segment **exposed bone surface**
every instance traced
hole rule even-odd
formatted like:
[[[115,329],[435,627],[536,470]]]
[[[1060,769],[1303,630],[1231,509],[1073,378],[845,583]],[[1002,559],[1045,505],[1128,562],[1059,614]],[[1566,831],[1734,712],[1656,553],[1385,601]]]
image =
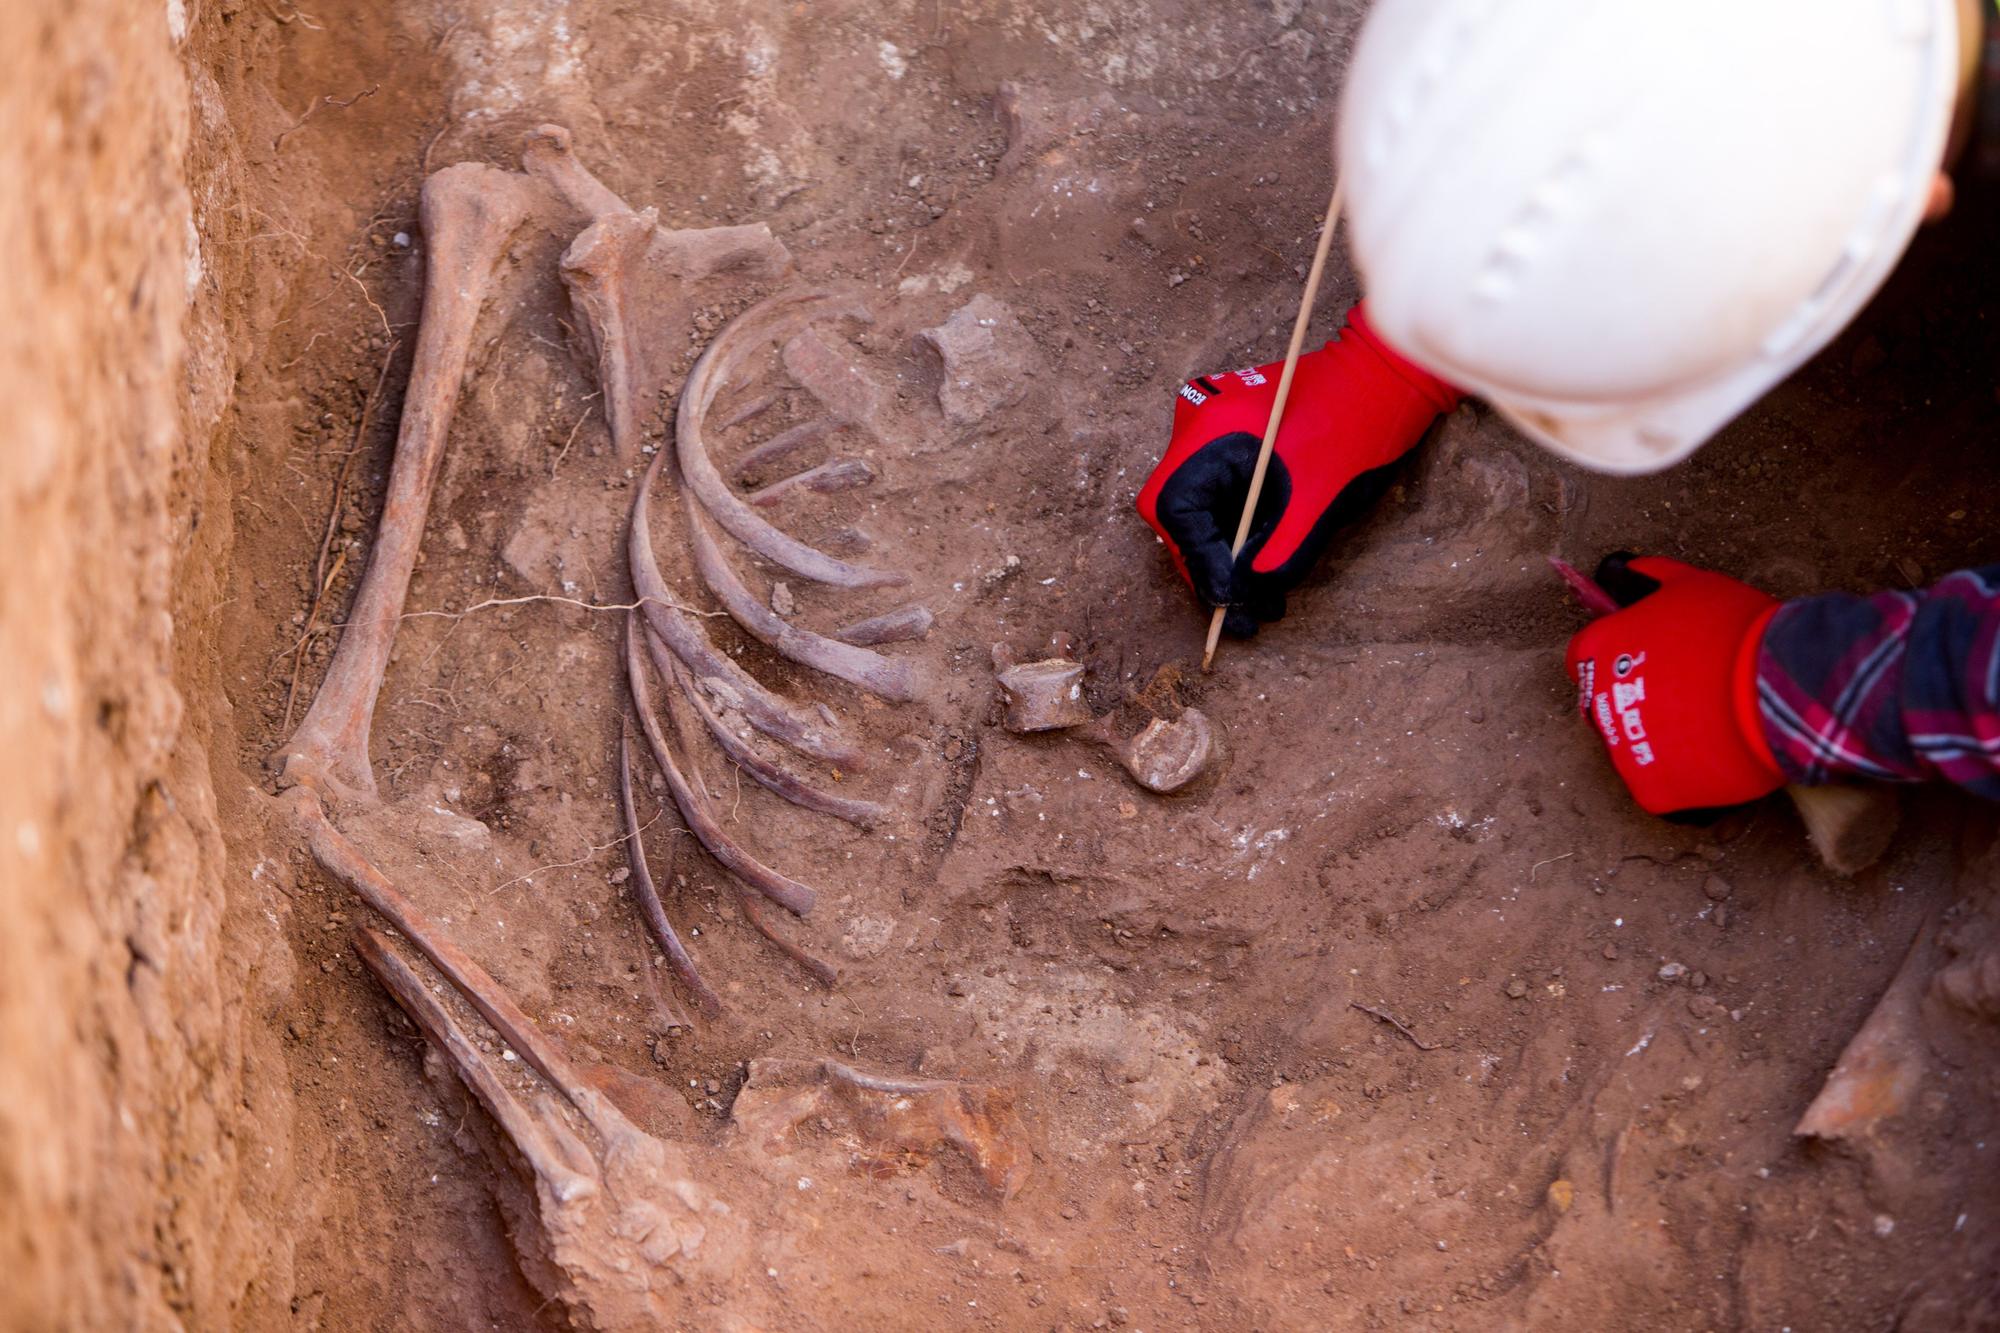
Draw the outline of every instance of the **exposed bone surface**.
[[[755,596],[726,561],[702,511],[690,502],[687,517],[696,564],[705,582],[734,618],[748,632],[789,659],[844,680],[889,700],[900,702],[915,698],[918,692],[917,674],[910,663],[792,626]]]
[[[862,588],[907,583],[906,575],[837,559],[774,528],[730,489],[712,460],[705,438],[706,414],[737,366],[756,349],[812,320],[856,311],[853,304],[828,291],[803,291],[774,298],[744,313],[721,331],[693,367],[679,401],[676,448],[683,477],[701,504],[730,534],[763,557],[804,578],[841,587]]]
[[[694,1180],[682,1150],[645,1133],[602,1094],[580,1082],[551,1085],[582,1117],[573,1124],[554,1096],[514,1087],[505,1063],[489,1053],[380,934],[363,930],[354,940],[356,952],[458,1078],[491,1115],[532,1176],[535,1227],[513,1233],[514,1244],[532,1250],[522,1270],[551,1284],[548,1297],[562,1301],[580,1325],[610,1333],[668,1327],[683,1313],[680,1289],[692,1266],[725,1270],[742,1256],[734,1215]]]
[[[657,671],[673,677],[676,687],[696,711],[724,754],[758,783],[796,805],[845,820],[867,830],[884,821],[888,815],[886,808],[874,802],[832,794],[758,753],[709,702],[707,696],[679,661],[674,660],[649,628],[646,644]]]
[[[678,977],[709,1017],[721,1012],[720,998],[703,980],[667,915],[646,860],[642,831],[634,799],[631,769],[631,742],[629,721],[621,717],[618,762],[618,790],[634,896],[648,927]]]
[[[802,489],[822,494],[831,494],[872,484],[877,475],[875,468],[866,459],[845,456],[831,459],[814,467],[781,479],[752,493],[748,498],[752,504],[766,507],[777,504],[794,491]]]
[[[871,646],[920,639],[928,634],[934,623],[934,616],[927,607],[913,603],[898,607],[890,611],[854,622],[835,631],[834,637],[846,642],[862,646]]]
[[[1052,658],[1034,662],[1002,665],[996,673],[1006,704],[1005,725],[1010,732],[1025,733],[1064,729],[1085,724],[1092,718],[1082,695],[1083,664],[1067,658]]]
[[[786,340],[782,352],[782,365],[793,380],[819,400],[836,419],[865,431],[881,440],[886,434],[883,419],[891,394],[886,386],[878,382],[850,357],[829,344],[817,330],[808,329]]]
[[[1213,729],[1205,713],[1190,707],[1177,720],[1153,719],[1130,742],[1112,742],[1112,748],[1130,776],[1146,789],[1163,795],[1179,791],[1205,773],[1213,763],[1217,750]]]
[[[578,236],[563,259],[563,278],[584,318],[598,363],[598,372],[615,449],[623,458],[639,457],[641,435],[638,378],[641,359],[633,333],[632,274],[641,267],[655,233],[650,224],[630,212],[613,213]],[[652,547],[649,496],[669,453],[656,452],[635,493],[628,539],[628,560],[635,588],[649,623],[679,658],[699,676],[725,679],[742,701],[743,712],[759,730],[814,756],[852,767],[860,764],[861,753],[838,729],[771,692],[712,643],[698,618],[681,607],[667,588]],[[678,299],[684,306],[692,300],[682,291]]]
[[[922,332],[919,339],[936,353],[940,361],[939,404],[949,422],[967,427],[1022,399],[1038,374],[1040,358],[1033,340],[1009,307],[992,296],[981,293],[953,314],[943,325]]]
[[[648,625],[697,678],[724,682],[735,704],[756,729],[802,752],[850,768],[860,768],[864,758],[855,743],[818,712],[805,710],[770,691],[709,640],[705,626],[674,599],[662,579],[652,546],[648,497],[652,482],[667,456],[657,455],[639,484],[630,522],[628,553],[631,575]]]
[[[1011,1198],[1027,1179],[1032,1154],[1010,1094],[993,1086],[953,1081],[900,1079],[866,1073],[835,1060],[752,1059],[748,1080],[736,1099],[731,1118],[742,1137],[768,1154],[783,1156],[799,1150],[798,1127],[809,1122],[846,1143],[847,1155],[856,1161],[931,1159],[947,1148],[963,1156],[989,1193],[1001,1199]]]
[[[648,675],[649,667],[641,647],[642,626],[635,612],[627,619],[625,662],[633,703],[657,763],[690,831],[720,864],[772,900],[798,916],[811,911],[816,895],[811,888],[762,864],[721,827],[705,793],[695,786],[673,755],[655,713]]]
[[[749,450],[737,460],[733,470],[738,478],[742,479],[809,446],[842,427],[843,423],[830,418],[820,418],[790,427]],[[740,415],[725,425],[735,425]]]
[[[1920,1009],[1930,980],[1936,934],[1934,924],[1928,920],[1921,926],[1894,978],[1870,1014],[1842,1052],[1822,1088],[1794,1128],[1795,1136],[1829,1139],[1863,1138],[1907,1109],[1920,1087],[1929,1056]]]
[[[369,756],[369,733],[376,701],[401,617],[481,308],[504,248],[532,211],[536,190],[525,177],[488,166],[465,162],[433,173],[421,189],[420,216],[427,252],[422,322],[385,502],[369,561],[330,668],[303,722],[276,758],[288,784],[309,783],[337,802],[375,803],[379,798]]]

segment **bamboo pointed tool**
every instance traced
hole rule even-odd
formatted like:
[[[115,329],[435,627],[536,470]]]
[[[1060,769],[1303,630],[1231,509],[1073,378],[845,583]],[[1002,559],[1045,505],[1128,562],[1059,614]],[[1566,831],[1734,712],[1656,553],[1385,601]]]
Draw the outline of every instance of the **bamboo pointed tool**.
[[[1239,556],[1247,542],[1289,396],[1295,372],[1338,221],[1343,197],[1342,180],[1338,173],[1306,283],[1273,404],[1232,547],[1232,557]],[[1211,670],[1228,607],[1215,607],[1208,630],[1201,670]]]

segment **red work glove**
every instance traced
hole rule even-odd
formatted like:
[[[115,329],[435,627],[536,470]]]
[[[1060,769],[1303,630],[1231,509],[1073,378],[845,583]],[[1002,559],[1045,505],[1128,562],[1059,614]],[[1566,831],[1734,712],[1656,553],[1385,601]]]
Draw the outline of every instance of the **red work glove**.
[[[1176,564],[1205,604],[1230,608],[1224,627],[1237,637],[1255,634],[1258,623],[1283,617],[1286,592],[1304,579],[1341,526],[1354,520],[1388,488],[1391,466],[1417,443],[1434,419],[1457,403],[1459,392],[1393,352],[1369,326],[1363,304],[1355,305],[1339,340],[1301,356],[1249,539],[1238,558],[1230,552],[1283,367],[1282,362],[1193,380],[1180,389],[1169,447],[1137,498],[1139,512],[1167,543]]]
[[[1597,583],[1624,608],[1593,622],[1570,640],[1567,671],[1577,685],[1579,710],[1598,728],[1617,772],[1640,805],[1651,814],[1693,816],[1760,798],[1785,782],[1762,732],[1755,694],[1757,650],[1779,601],[1734,579],[1661,557],[1633,557],[1622,553],[1606,558],[1597,571]]]

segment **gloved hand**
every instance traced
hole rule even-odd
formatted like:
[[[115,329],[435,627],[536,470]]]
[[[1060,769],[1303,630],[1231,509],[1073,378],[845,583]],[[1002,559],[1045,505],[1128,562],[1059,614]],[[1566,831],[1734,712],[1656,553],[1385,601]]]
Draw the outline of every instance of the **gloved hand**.
[[[1781,604],[1775,599],[1732,578],[1661,557],[1634,557],[1620,552],[1600,563],[1595,580],[1623,608],[1600,618],[1571,639],[1566,669],[1578,688],[1578,709],[1598,728],[1615,769],[1641,807],[1654,815],[1693,816],[1760,798],[1785,782],[1762,731],[1756,700],[1756,655],[1765,629]]]
[[[1176,564],[1204,604],[1230,607],[1224,627],[1239,638],[1255,634],[1258,623],[1283,617],[1286,592],[1304,579],[1340,527],[1354,520],[1388,488],[1393,464],[1417,443],[1436,416],[1457,404],[1459,392],[1392,351],[1369,325],[1363,304],[1355,305],[1338,340],[1301,357],[1249,539],[1238,558],[1230,551],[1283,367],[1282,362],[1189,381],[1180,391],[1168,450],[1138,496],[1138,511],[1168,544]]]

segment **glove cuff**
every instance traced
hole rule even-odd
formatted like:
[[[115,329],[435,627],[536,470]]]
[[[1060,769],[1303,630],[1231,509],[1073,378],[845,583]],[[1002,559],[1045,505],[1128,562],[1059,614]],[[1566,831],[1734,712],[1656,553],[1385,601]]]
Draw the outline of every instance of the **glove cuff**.
[[[1749,761],[1766,771],[1776,783],[1781,783],[1787,780],[1765,733],[1758,698],[1758,664],[1763,638],[1772,620],[1783,607],[1783,603],[1773,603],[1753,621],[1738,649],[1733,671],[1731,691],[1733,711],[1739,734],[1743,739]]]
[[[1452,411],[1464,396],[1460,390],[1418,366],[1391,347],[1373,325],[1368,315],[1366,300],[1361,300],[1349,309],[1343,334],[1352,333],[1359,342],[1377,355],[1387,369],[1433,406],[1437,413]]]

